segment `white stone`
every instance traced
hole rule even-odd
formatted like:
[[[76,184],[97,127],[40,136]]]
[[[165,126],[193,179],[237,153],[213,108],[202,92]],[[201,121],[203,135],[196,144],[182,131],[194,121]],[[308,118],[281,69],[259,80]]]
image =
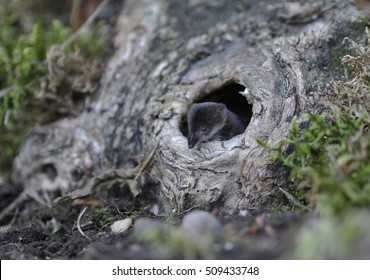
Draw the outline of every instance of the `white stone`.
[[[131,218],[127,218],[122,220],[117,221],[112,224],[111,229],[112,233],[118,234],[121,233],[125,232],[132,224],[132,220]]]

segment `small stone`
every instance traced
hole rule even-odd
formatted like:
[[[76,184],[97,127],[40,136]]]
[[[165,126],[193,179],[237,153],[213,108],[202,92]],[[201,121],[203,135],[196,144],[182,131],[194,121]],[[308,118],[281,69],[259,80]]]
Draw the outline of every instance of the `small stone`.
[[[158,216],[159,212],[159,206],[158,204],[154,204],[150,209],[151,214],[156,215],[154,216]]]
[[[226,242],[224,245],[224,249],[227,251],[229,251],[233,250],[235,246],[234,243],[230,242]]]
[[[125,232],[132,224],[132,220],[131,218],[127,218],[122,220],[117,221],[112,224],[111,229],[112,233],[118,234],[121,233]]]
[[[197,210],[191,212],[184,216],[181,227],[191,233],[195,236],[212,236],[214,237],[222,235],[223,228],[221,224],[215,216],[208,212],[204,211]]]
[[[245,209],[243,209],[239,211],[239,216],[244,217],[246,217],[249,213],[249,211]]]

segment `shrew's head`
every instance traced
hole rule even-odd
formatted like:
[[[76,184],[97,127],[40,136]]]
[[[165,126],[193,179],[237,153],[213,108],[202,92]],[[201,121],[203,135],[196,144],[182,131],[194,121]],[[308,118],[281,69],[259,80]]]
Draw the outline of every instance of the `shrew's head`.
[[[188,130],[188,145],[190,149],[197,145],[198,143],[207,142],[217,133],[221,130],[225,123],[227,118],[227,110],[225,105],[221,103],[209,102],[202,103],[194,103],[190,108],[187,114]]]

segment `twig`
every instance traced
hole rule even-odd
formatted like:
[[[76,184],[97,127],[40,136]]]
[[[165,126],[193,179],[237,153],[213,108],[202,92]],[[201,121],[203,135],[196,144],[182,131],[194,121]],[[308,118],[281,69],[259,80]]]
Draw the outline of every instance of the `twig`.
[[[139,166],[136,176],[134,178],[135,182],[149,163],[154,155],[155,152],[158,146],[159,142],[157,142],[154,146],[153,148],[143,163]]]
[[[16,214],[14,214],[12,219],[9,224],[2,226],[0,226],[0,234],[4,233],[10,230],[14,225],[18,215],[18,210],[17,208],[15,213]]]
[[[6,112],[4,119],[4,126],[7,127],[8,127],[9,121],[9,119],[11,111],[9,108]]]
[[[77,222],[77,227],[80,234],[91,242],[93,240],[83,232],[80,226],[80,221],[83,215],[87,209],[87,207],[85,207],[81,212],[78,217]]]
[[[283,189],[279,187],[278,187],[279,189],[286,197],[292,204],[298,207],[307,211],[312,211],[312,209],[302,204],[301,202],[288,192]]]
[[[106,0],[101,3],[89,17],[80,28],[65,41],[62,45],[62,49],[64,49],[76,39],[81,33],[84,29],[86,27],[92,23],[95,19],[97,16],[107,4],[110,0]]]
[[[14,86],[9,86],[11,87],[8,87],[4,89],[0,90],[0,99],[4,97],[13,90]]]
[[[19,205],[27,200],[31,198],[32,199],[41,205],[50,208],[51,206],[46,203],[38,194],[35,190],[25,189],[19,194],[17,198],[10,203],[7,207],[1,210],[0,215],[0,221],[6,217],[12,211]]]
[[[29,196],[28,197],[28,192],[29,191],[25,190],[20,194],[19,194],[17,198],[13,201],[5,208],[0,212],[0,221],[3,219],[20,204],[26,200]]]
[[[188,209],[181,212],[180,215],[182,215],[191,211],[195,209],[200,208],[201,210],[201,204],[196,204],[198,205],[195,205]]]

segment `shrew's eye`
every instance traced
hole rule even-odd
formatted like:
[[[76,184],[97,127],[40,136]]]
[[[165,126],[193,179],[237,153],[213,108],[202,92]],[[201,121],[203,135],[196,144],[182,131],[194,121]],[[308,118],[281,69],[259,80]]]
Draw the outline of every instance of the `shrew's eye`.
[[[205,128],[207,127],[202,127],[201,130],[202,133],[205,133],[207,129]]]

